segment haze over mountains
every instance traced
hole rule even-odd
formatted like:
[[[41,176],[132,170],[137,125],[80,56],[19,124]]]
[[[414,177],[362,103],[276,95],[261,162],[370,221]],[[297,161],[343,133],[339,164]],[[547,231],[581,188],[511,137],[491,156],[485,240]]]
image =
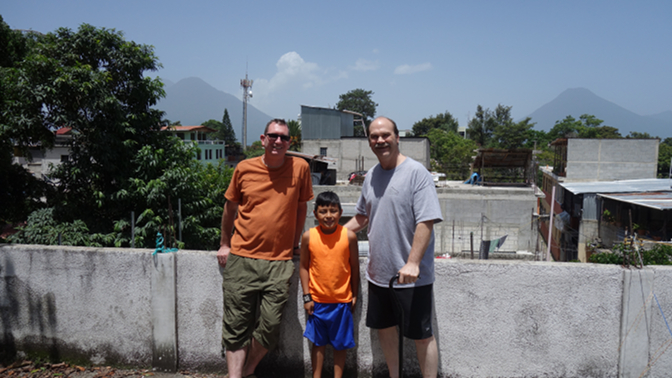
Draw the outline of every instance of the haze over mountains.
[[[165,117],[173,122],[179,121],[184,126],[199,125],[211,119],[222,121],[224,110],[228,109],[229,116],[238,141],[242,143],[242,121],[243,105],[241,100],[232,95],[216,89],[208,84],[200,78],[190,77],[174,83],[164,80],[166,97],[157,104],[157,108],[166,112]],[[248,101],[247,116],[247,141],[248,145],[257,140],[264,130],[265,124],[273,118],[256,108]]]
[[[654,137],[672,137],[672,110],[657,114],[645,116],[637,114],[598,96],[584,88],[566,89],[556,98],[541,107],[529,115],[536,124],[534,129],[548,131],[559,121],[570,115],[576,119],[585,114],[591,114],[604,121],[603,125],[616,127],[625,138],[631,131],[645,132]],[[242,142],[242,101],[232,95],[216,89],[199,78],[193,77],[173,83],[164,80],[166,87],[166,96],[156,107],[166,112],[166,118],[172,121],[180,121],[182,125],[198,125],[210,119],[222,120],[224,109],[228,109],[229,115],[238,140]],[[248,145],[257,140],[265,125],[272,117],[256,108],[251,100],[248,104]]]
[[[585,114],[593,115],[604,121],[603,125],[616,127],[625,138],[631,131],[648,132],[653,137],[658,136],[663,138],[672,136],[672,111],[646,116],[639,115],[611,102],[601,98],[585,88],[574,88],[565,90],[557,98],[542,106],[531,114],[532,122],[536,122],[535,129],[547,131],[553,127],[556,121],[561,120],[570,115],[576,119]]]

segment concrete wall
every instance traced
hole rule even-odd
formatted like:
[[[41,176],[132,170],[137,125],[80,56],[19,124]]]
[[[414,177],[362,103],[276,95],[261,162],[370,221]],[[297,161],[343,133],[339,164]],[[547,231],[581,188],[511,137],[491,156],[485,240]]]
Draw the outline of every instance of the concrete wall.
[[[671,337],[662,314],[672,315],[672,267],[656,267],[630,271],[617,266],[568,263],[436,260],[435,311],[433,323],[439,346],[440,377],[663,377],[672,371],[672,353],[667,353]],[[223,307],[221,293],[222,276],[214,252],[186,251],[152,256],[151,250],[105,249],[25,245],[0,247],[0,329],[3,355],[40,352],[47,356],[95,364],[117,364],[146,367],[157,364],[153,359],[160,330],[174,329],[179,368],[195,371],[226,371],[220,340]],[[310,373],[310,346],[302,336],[305,320],[297,274],[292,277],[291,295],[284,314],[280,345],[263,360],[257,371],[266,377],[307,377]],[[347,355],[346,377],[383,377],[386,369],[376,334],[365,326],[367,286],[363,284],[360,303],[355,313],[357,347]],[[156,277],[158,273],[174,281],[176,325],[161,323],[156,314]],[[407,340],[405,346],[406,366],[410,376],[417,376],[418,368],[413,344]],[[160,273],[157,269],[173,259],[174,265]]]
[[[447,187],[436,188],[441,206],[444,221],[434,226],[436,242],[435,249],[437,254],[448,253],[456,255],[461,252],[470,250],[470,233],[473,233],[475,250],[477,254],[480,245],[481,233],[483,240],[493,240],[508,234],[507,240],[500,250],[512,252],[519,251],[535,252],[537,236],[533,215],[537,201],[533,188],[506,188],[473,186],[451,181]],[[315,195],[323,191],[331,190],[338,194],[342,203],[356,203],[361,193],[361,187],[350,185],[346,186],[313,186]],[[306,229],[315,225],[312,215],[312,201],[308,209],[309,216],[306,221]]]
[[[569,138],[568,142],[567,165],[567,174],[565,182],[576,181],[595,181],[653,178],[657,176],[658,147],[659,139],[579,139]]]
[[[337,180],[348,180],[347,175],[351,172],[361,170],[368,170],[379,162],[377,158],[373,153],[366,138],[343,138],[341,139],[318,139],[308,140],[304,139],[302,142],[302,152],[309,154],[316,155],[320,155],[320,147],[326,147],[328,156],[337,159]],[[429,141],[425,138],[400,138],[400,149],[402,153],[421,163],[429,170]]]

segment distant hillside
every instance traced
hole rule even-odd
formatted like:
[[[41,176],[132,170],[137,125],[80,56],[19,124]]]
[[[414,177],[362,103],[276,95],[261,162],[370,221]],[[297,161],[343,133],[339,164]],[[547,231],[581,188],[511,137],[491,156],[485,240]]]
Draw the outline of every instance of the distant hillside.
[[[242,143],[242,116],[243,108],[242,101],[232,95],[216,89],[199,78],[192,77],[180,80],[176,83],[166,83],[166,97],[157,104],[157,108],[166,112],[166,118],[172,121],[180,121],[182,125],[198,125],[210,119],[221,121],[224,113],[224,109],[227,109],[238,141]],[[247,119],[247,141],[248,145],[257,140],[262,133],[266,124],[272,118],[254,107],[250,102],[248,102]]]
[[[591,114],[604,121],[603,125],[616,127],[625,138],[631,131],[646,132],[653,136],[658,136],[662,138],[672,136],[672,110],[655,115],[647,116],[639,115],[611,102],[601,98],[585,88],[574,88],[565,90],[557,98],[541,107],[529,115],[536,124],[535,129],[548,131],[555,125],[556,121],[562,120],[569,115],[577,119],[583,114]]]

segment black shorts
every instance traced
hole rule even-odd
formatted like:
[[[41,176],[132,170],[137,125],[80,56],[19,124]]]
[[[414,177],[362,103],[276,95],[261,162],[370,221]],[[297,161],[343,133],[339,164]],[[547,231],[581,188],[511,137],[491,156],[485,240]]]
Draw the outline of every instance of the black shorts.
[[[401,303],[404,313],[404,320],[403,333],[405,337],[416,340],[426,339],[433,335],[431,318],[432,310],[433,284],[418,287],[394,289],[395,292]],[[366,322],[367,327],[375,329],[383,329],[398,325],[398,313],[397,306],[388,288],[379,287],[369,282],[368,289],[368,308]]]

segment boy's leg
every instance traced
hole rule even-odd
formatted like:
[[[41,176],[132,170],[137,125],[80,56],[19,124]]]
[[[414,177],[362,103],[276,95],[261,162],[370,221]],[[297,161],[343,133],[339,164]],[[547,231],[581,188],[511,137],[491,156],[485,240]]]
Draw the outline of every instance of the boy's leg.
[[[313,345],[311,352],[312,365],[313,373],[313,378],[321,378],[322,369],[323,369],[324,358],[326,346],[317,346]]]
[[[346,349],[342,350],[334,350],[333,354],[334,362],[334,378],[342,378],[346,359],[347,350]]]
[[[423,378],[436,378],[438,373],[438,349],[435,337],[432,336],[428,338],[419,340],[415,340],[417,355]]]

